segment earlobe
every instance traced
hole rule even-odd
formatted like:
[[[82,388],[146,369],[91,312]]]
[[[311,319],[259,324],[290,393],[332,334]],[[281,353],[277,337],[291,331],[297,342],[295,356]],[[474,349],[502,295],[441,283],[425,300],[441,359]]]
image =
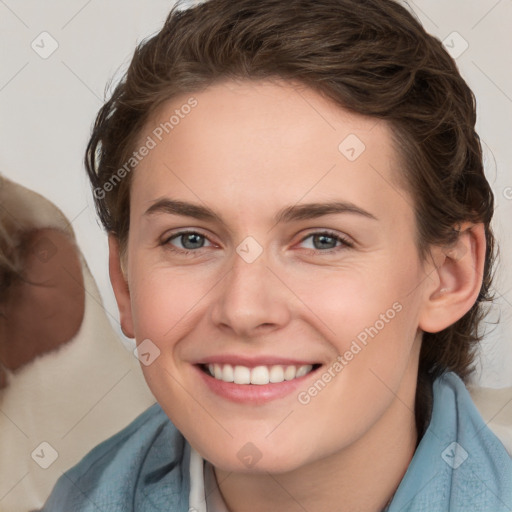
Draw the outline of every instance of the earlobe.
[[[110,280],[112,285],[119,311],[122,331],[127,337],[131,338],[135,337],[134,333],[131,306],[131,301],[129,288],[125,272],[123,272],[120,252],[119,241],[115,236],[109,235],[108,241],[109,245],[109,270]]]
[[[485,229],[482,223],[477,224],[465,223],[460,228],[460,234],[456,243],[449,248],[435,248],[437,255],[437,264],[433,271],[433,286],[424,288],[426,294],[420,318],[419,327],[424,332],[434,333],[445,329],[460,319],[469,311],[476,301],[482,285],[486,248]]]

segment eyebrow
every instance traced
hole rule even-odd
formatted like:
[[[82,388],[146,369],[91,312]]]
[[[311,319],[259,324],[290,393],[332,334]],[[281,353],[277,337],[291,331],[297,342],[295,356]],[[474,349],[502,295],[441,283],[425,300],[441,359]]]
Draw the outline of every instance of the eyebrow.
[[[288,222],[312,219],[328,215],[345,213],[354,214],[374,220],[378,220],[373,214],[361,208],[350,202],[342,201],[333,201],[324,203],[311,203],[289,206],[282,209],[275,215],[274,220],[276,224]],[[157,201],[147,209],[144,215],[151,215],[159,213],[184,216],[207,221],[215,221],[222,224],[226,224],[220,215],[216,213],[208,207],[183,201],[166,198]]]

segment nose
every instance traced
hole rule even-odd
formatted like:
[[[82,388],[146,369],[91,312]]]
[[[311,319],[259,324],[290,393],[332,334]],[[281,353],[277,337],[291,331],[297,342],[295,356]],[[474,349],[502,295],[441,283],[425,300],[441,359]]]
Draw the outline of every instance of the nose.
[[[249,339],[284,327],[290,320],[290,307],[293,294],[287,287],[282,276],[277,272],[269,267],[265,251],[262,255],[250,264],[236,253],[233,258],[233,265],[218,285],[216,298],[211,313],[212,320],[218,328],[230,333],[238,339]]]

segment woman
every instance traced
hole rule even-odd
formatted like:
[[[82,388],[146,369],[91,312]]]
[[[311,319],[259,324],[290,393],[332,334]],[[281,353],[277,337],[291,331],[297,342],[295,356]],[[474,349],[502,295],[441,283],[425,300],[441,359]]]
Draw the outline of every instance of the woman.
[[[463,383],[471,372],[483,304],[489,297],[494,254],[492,229],[493,195],[484,175],[473,96],[446,50],[403,8],[391,0],[249,1],[211,0],[187,11],[173,8],[161,32],[138,46],[126,76],[98,115],[85,160],[100,217],[109,235],[110,273],[125,334],[136,339],[145,379],[158,402],[122,432],[100,445],[60,480],[43,510],[129,510],[288,511],[509,510],[512,505],[512,462],[503,445],[485,425]]]

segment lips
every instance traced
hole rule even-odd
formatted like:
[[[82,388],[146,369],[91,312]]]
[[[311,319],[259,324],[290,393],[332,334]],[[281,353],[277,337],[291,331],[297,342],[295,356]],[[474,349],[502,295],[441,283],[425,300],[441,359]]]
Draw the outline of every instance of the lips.
[[[192,363],[196,373],[207,389],[216,395],[235,403],[249,405],[263,405],[272,401],[289,397],[293,397],[299,387],[322,367],[322,363],[313,360],[295,359],[273,355],[261,355],[257,357],[252,357],[229,354],[218,355],[205,357]]]
[[[297,365],[260,365],[252,367],[241,365],[211,363],[207,365],[203,365],[203,369],[207,371],[211,376],[220,381],[242,385],[266,385],[270,383],[276,384],[305,376],[313,370],[313,364]]]

